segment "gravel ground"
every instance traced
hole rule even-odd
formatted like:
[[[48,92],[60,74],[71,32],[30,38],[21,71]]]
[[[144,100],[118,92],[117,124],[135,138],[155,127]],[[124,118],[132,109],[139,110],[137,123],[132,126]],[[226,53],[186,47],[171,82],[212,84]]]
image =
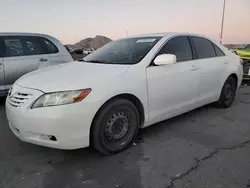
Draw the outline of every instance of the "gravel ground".
[[[205,187],[218,188],[245,188],[250,187],[250,117],[249,113],[250,109],[250,87],[242,87],[239,91],[236,100],[231,108],[227,109],[218,109],[211,105],[206,106],[169,120],[157,124],[141,131],[136,141],[130,148],[123,152],[114,156],[103,156],[89,148],[71,151],[65,151],[52,149],[21,142],[11,133],[6,120],[4,108],[4,100],[1,100],[0,109],[0,188],[30,188],[34,187],[41,188],[115,188],[180,188],[184,187],[189,188],[201,188]]]

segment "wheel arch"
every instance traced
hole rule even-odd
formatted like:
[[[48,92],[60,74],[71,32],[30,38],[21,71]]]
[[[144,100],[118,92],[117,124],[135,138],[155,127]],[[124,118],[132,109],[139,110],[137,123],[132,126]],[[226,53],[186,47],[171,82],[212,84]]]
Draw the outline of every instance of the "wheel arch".
[[[133,103],[137,109],[139,113],[140,117],[140,127],[141,129],[145,121],[145,110],[143,105],[140,99],[136,96],[132,94],[128,93],[123,93],[114,96],[110,98],[105,102],[100,107],[95,114],[93,119],[91,123],[90,130],[90,143],[91,145],[92,135],[92,130],[93,126],[92,126],[95,119],[101,111],[107,104],[113,100],[121,99],[125,99]]]
[[[238,89],[238,77],[236,73],[232,73],[227,77],[226,81],[229,77],[233,77],[235,79],[237,86]]]

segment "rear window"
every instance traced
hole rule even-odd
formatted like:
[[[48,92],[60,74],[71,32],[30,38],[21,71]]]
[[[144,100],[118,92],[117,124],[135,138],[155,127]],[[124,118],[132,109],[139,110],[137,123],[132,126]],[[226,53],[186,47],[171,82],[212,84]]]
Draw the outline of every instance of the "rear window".
[[[55,44],[54,44],[49,40],[45,38],[41,37],[38,37],[38,39],[43,47],[45,51],[46,54],[49,54],[58,53],[59,51]]]
[[[197,59],[209,58],[216,57],[215,50],[213,46],[212,42],[209,41],[209,40],[199,37],[191,37],[192,40],[195,48]]]

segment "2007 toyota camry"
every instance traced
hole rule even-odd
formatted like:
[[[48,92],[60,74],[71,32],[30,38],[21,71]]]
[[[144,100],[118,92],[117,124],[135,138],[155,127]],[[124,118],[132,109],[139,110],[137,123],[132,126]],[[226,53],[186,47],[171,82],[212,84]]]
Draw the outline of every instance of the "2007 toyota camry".
[[[14,134],[23,141],[54,148],[67,149],[74,149],[86,147],[91,145],[99,151],[105,154],[112,154],[124,150],[134,139],[140,129],[186,112],[209,103],[217,102],[220,107],[226,108],[231,105],[242,80],[242,63],[239,57],[221,45],[205,37],[196,35],[175,33],[165,33],[130,37],[112,42],[97,50],[80,61],[47,68],[29,73],[17,80],[10,91],[6,101],[6,111],[10,127]]]

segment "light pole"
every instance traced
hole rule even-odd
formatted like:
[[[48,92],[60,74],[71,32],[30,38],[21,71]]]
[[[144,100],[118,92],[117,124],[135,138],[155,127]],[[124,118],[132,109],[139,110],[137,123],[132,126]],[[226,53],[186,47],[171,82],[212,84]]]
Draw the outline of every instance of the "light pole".
[[[221,27],[220,38],[220,43],[222,44],[223,31],[224,27],[224,20],[225,8],[226,0],[224,0],[223,8],[222,19]]]
[[[125,30],[126,38],[128,35],[128,28],[126,28]]]

